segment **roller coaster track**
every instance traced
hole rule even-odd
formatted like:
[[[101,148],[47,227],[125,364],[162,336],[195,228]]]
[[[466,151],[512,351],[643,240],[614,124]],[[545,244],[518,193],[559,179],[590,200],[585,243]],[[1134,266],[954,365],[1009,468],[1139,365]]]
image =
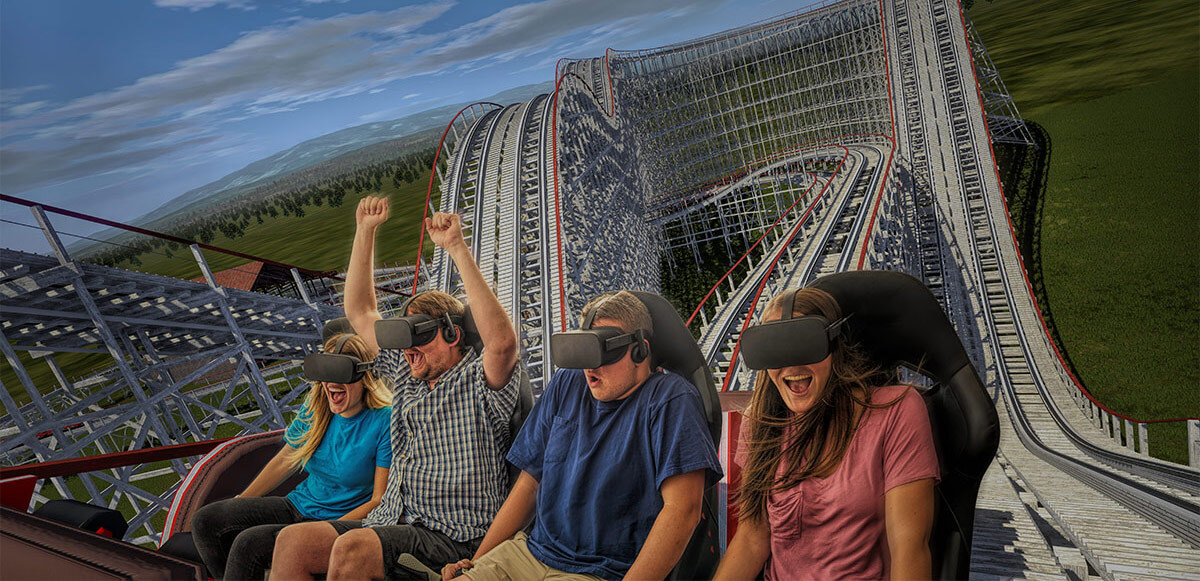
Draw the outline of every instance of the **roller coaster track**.
[[[869,259],[871,267],[906,270],[922,278],[940,299],[992,389],[1003,418],[1008,421],[999,456],[981,494],[975,546],[976,575],[1060,576],[1064,571],[1110,578],[1166,576],[1181,579],[1200,571],[1200,509],[1197,471],[1137,455],[1098,432],[1071,401],[1069,378],[1041,326],[1013,238],[992,155],[981,95],[976,87],[965,19],[953,1],[898,0],[879,3],[879,35],[886,39],[886,74],[896,87],[888,92],[899,140],[894,146],[870,131],[839,138],[825,138],[823,146],[776,155],[736,178],[727,180],[654,220],[661,226],[770,183],[775,194],[786,183],[792,205],[771,224],[754,225],[757,238],[737,276],[721,279],[710,294],[712,304],[698,307],[701,346],[724,390],[749,390],[749,377],[736,355],[741,331],[760,314],[764,297]],[[577,155],[586,171],[605,162],[589,140],[606,135],[607,149],[647,147],[636,139],[623,143],[621,135],[639,120],[624,118],[623,91],[636,90],[627,70],[653,70],[668,76],[690,59],[710,59],[695,43],[640,52],[629,58],[611,51],[602,59],[568,61],[559,74],[580,87],[557,92],[558,106],[575,116],[559,114],[559,156]],[[691,151],[714,139],[786,117],[785,110],[763,116],[742,118],[706,137],[695,118],[680,121],[688,137],[668,151]],[[562,218],[564,236],[586,239],[590,254],[620,239]],[[823,6],[811,18],[841,23],[840,6],[851,12],[872,2],[848,2]],[[772,38],[769,23],[740,30],[744,37]],[[538,336],[522,331],[527,350],[550,330],[541,326]],[[759,115],[771,98],[763,96],[747,105]],[[542,270],[543,298],[556,281]],[[837,159],[837,168],[812,171],[812,165]],[[820,131],[844,127],[840,120],[814,125]],[[641,59],[648,64],[622,68],[622,58]],[[858,69],[854,82],[872,78],[870,69]],[[528,150],[545,150],[545,134],[537,145],[526,143]],[[710,41],[723,46],[738,30]],[[597,291],[621,285],[600,283],[587,290]],[[554,176],[569,185],[580,178],[564,175]],[[578,107],[578,99],[590,103],[592,114]],[[539,270],[519,270],[522,281]],[[687,110],[685,102],[671,105],[671,110]],[[824,86],[838,86],[837,78],[825,80]]]

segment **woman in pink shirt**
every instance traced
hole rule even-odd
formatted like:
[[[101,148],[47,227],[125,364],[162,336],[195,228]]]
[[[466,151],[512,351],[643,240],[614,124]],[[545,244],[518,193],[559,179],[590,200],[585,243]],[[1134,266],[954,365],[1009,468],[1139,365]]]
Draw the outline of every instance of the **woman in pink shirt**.
[[[932,574],[928,542],[933,520],[933,490],[939,471],[926,409],[920,395],[910,386],[889,385],[893,379],[840,339],[841,310],[832,296],[818,289],[806,288],[780,294],[767,306],[761,327],[781,329],[780,321],[811,330],[811,340],[783,349],[786,366],[759,370],[751,402],[745,413],[735,463],[742,467],[738,528],[715,576],[717,580],[754,578],[765,567],[765,579],[926,579]],[[751,360],[749,332],[741,340],[747,365]],[[761,361],[781,361],[778,355]],[[778,340],[757,345],[780,345]],[[789,302],[791,314],[782,315]]]

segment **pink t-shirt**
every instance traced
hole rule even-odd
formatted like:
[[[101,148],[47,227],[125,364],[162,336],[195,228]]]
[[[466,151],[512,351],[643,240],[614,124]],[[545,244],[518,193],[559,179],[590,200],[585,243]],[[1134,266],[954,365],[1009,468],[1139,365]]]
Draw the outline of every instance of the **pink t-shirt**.
[[[890,407],[866,410],[838,468],[828,478],[809,478],[796,487],[769,495],[767,511],[771,532],[771,555],[766,566],[766,579],[886,579],[889,572],[889,555],[885,532],[884,494],[894,487],[926,478],[939,478],[939,470],[926,408],[919,394],[907,385],[877,388],[871,399],[876,404],[891,402],[899,395],[900,400]],[[746,459],[746,446],[740,446],[734,461],[741,467]],[[740,441],[749,441],[749,421],[742,423]],[[781,462],[779,477],[786,472]]]

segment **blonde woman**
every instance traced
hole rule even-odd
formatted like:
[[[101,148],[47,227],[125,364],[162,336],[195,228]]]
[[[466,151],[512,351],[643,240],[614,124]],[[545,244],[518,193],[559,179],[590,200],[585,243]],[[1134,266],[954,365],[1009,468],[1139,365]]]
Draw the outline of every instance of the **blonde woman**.
[[[765,567],[765,579],[929,579],[931,574],[929,542],[933,511],[933,487],[940,473],[925,405],[914,388],[897,384],[839,336],[842,312],[834,297],[819,289],[805,288],[780,294],[767,307],[761,324],[741,336],[746,365],[759,370],[751,402],[745,413],[735,463],[743,467],[737,530],[715,575],[717,580],[752,579]]]
[[[195,544],[211,575],[219,579],[262,579],[270,563],[276,534],[287,525],[309,520],[359,520],[381,502],[391,461],[390,428],[391,390],[368,369],[354,373],[362,377],[346,384],[314,380],[305,404],[284,435],[286,444],[239,496],[205,506],[198,511],[192,521]],[[325,353],[339,355],[361,368],[372,358],[364,341],[356,335],[342,334],[330,338],[324,345]],[[285,497],[264,497],[302,466],[309,476]],[[314,378],[306,359],[305,376]]]

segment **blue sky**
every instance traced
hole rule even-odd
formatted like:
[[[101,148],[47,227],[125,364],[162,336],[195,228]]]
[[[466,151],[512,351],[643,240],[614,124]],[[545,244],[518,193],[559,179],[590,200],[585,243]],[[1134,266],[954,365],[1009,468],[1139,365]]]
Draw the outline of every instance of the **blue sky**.
[[[0,4],[0,192],[120,221],[132,220],[174,197],[303,140],[362,123],[390,119],[442,105],[478,99],[515,86],[552,80],[557,58],[600,56],[606,48],[647,48],[693,38],[801,8],[809,1],[755,0],[546,0],[524,3],[448,1],[409,2],[313,0],[7,0]],[[45,252],[40,233],[3,223],[0,246]],[[31,223],[28,210],[4,203],[0,211],[5,219]],[[87,225],[73,222],[70,229],[86,235]]]

